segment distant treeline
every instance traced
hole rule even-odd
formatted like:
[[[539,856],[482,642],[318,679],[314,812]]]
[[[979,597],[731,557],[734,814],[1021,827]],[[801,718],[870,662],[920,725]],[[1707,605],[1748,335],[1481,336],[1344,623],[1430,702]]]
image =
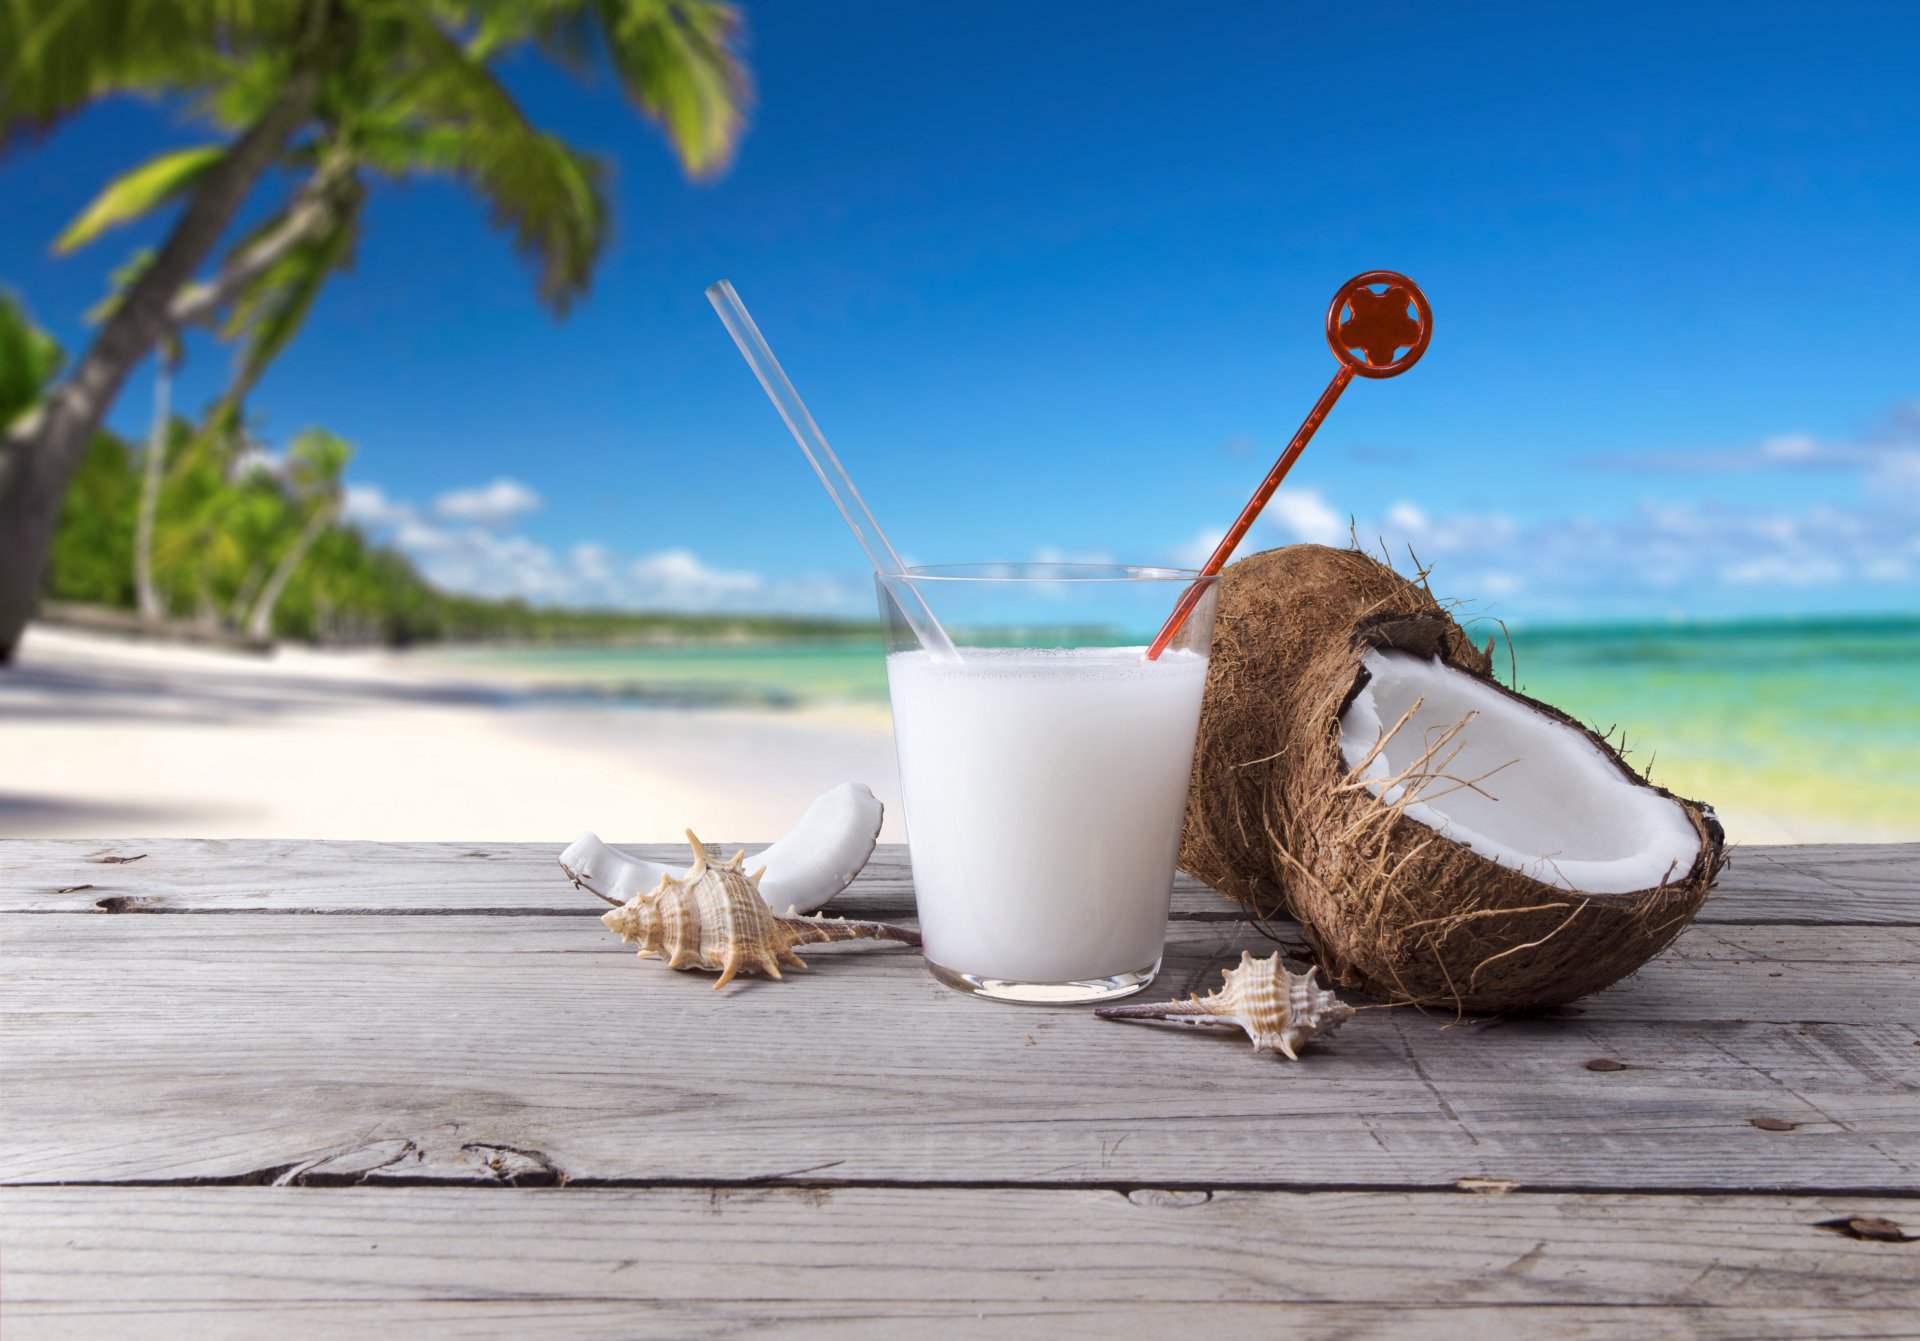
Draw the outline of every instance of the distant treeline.
[[[397,550],[370,542],[354,525],[332,520],[312,539],[271,607],[271,636],[325,644],[409,644],[448,641],[618,644],[656,641],[872,637],[877,626],[836,620],[747,615],[698,615],[536,607],[520,600],[492,600],[439,592]],[[154,550],[154,577],[167,618],[207,628],[235,628],[311,520],[311,508],[281,476],[269,468],[211,476],[200,490],[177,482],[167,493]],[[140,453],[112,434],[97,434],[62,509],[44,592],[54,600],[136,610],[134,549],[141,476]]]

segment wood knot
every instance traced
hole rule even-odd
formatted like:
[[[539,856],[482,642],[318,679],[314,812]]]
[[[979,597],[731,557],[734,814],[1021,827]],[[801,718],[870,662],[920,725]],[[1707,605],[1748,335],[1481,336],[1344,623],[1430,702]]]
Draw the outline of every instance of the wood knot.
[[[497,1181],[513,1187],[556,1187],[565,1185],[569,1176],[560,1169],[541,1151],[494,1143],[468,1142],[461,1147],[463,1153],[478,1160]]]
[[[1837,1217],[1816,1223],[1815,1227],[1856,1240],[1891,1243],[1908,1243],[1920,1241],[1920,1235],[1906,1233],[1902,1225],[1888,1218],[1877,1216]]]
[[[135,895],[107,895],[93,901],[93,906],[100,911],[111,914],[144,912],[155,911],[152,900]]]
[[[1130,1191],[1126,1195],[1130,1203],[1140,1206],[1169,1209],[1180,1209],[1207,1204],[1212,1198],[1212,1192],[1204,1190],[1179,1190],[1143,1188]]]

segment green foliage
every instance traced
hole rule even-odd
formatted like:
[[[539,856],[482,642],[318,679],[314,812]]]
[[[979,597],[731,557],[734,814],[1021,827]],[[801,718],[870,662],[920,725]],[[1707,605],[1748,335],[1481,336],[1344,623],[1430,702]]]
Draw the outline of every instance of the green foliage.
[[[37,402],[42,391],[58,372],[65,357],[53,337],[35,325],[15,298],[4,290],[0,290],[0,429],[4,429]]]
[[[734,55],[740,20],[731,6],[687,0],[596,0],[592,7],[606,40],[607,54],[628,97],[664,128],[690,174],[708,177],[724,170],[731,158],[751,95],[745,70]]]
[[[324,231],[303,241],[254,278],[235,300],[220,334],[228,340],[244,340],[235,385],[243,391],[251,387],[292,340],[312,308],[323,285],[333,273],[351,266],[365,190],[354,182],[343,191]],[[284,216],[277,216],[262,227],[272,228]]]
[[[329,431],[310,427],[295,436],[288,448],[288,481],[298,493],[305,496],[330,498],[338,493],[342,475],[354,452],[352,445]]]
[[[129,608],[134,604],[132,557],[134,512],[140,487],[134,457],[123,441],[103,432],[93,439],[63,503],[47,572],[46,591],[51,598]]]
[[[730,162],[752,93],[738,53],[740,21],[732,6],[707,0],[337,0],[325,5],[274,0],[0,0],[0,83],[0,144],[11,127],[48,122],[104,94],[130,90],[191,92],[197,115],[226,131],[240,132],[265,116],[296,67],[319,74],[321,89],[313,123],[288,152],[293,164],[359,189],[361,173],[453,175],[484,203],[491,219],[537,267],[540,298],[558,312],[585,291],[608,232],[604,164],[535,127],[498,75],[497,65],[518,49],[532,45],[581,73],[610,69],[633,105],[659,126],[690,175],[713,176]],[[66,251],[189,193],[226,152],[215,144],[165,154],[113,181],[55,245]],[[357,199],[334,212],[359,222]],[[315,284],[341,262],[330,265],[306,271]],[[331,250],[351,250],[352,225]]]
[[[43,129],[100,96],[129,91],[164,92],[200,86],[243,50],[295,50],[308,34],[313,6],[305,0],[7,0],[0,4],[0,147],[22,129]]]
[[[851,627],[835,620],[556,609],[442,593],[431,587],[401,554],[371,543],[355,526],[334,522],[324,529],[300,563],[273,609],[272,632],[279,637],[322,643],[406,645],[451,640],[586,644],[756,636],[789,638],[845,635]],[[295,543],[317,507],[330,507],[352,447],[324,430],[307,430],[295,438],[280,469],[229,468],[223,453],[206,448],[207,435],[176,419],[168,454],[177,464],[162,502],[155,556],[156,581],[171,617],[238,629],[269,574]],[[46,591],[54,599],[133,609],[132,544],[139,487],[140,454],[104,432],[95,439],[66,498],[51,558]]]
[[[223,191],[266,180],[228,181],[257,157],[227,154],[230,142],[271,146],[304,180],[286,203],[224,253],[223,274],[198,286],[199,304],[160,297],[240,345],[233,384],[200,425],[171,424],[152,552],[155,583],[173,616],[238,626],[256,606],[282,634],[328,640],[405,642],[444,637],[598,638],[653,635],[689,622],[594,612],[556,612],[435,594],[403,559],[333,521],[348,444],[317,431],[295,440],[282,471],[245,470],[244,398],[299,329],[328,277],[351,264],[370,178],[445,175],[466,185],[537,270],[540,299],[558,312],[586,290],[609,230],[604,164],[534,126],[499,74],[506,61],[530,49],[581,73],[609,70],[632,105],[659,126],[689,174],[711,176],[729,163],[751,98],[735,8],[712,0],[0,0],[0,145],[112,93],[183,94],[191,115],[234,140],[166,153],[112,181],[55,244],[67,251],[224,181]],[[91,448],[61,518],[50,589],[66,599],[128,605],[137,489],[134,452],[105,436]],[[58,351],[0,296],[0,427],[34,403],[58,368]],[[142,255],[118,273],[119,293],[97,310],[103,319],[150,268]],[[178,331],[159,335],[164,358],[179,362]],[[287,90],[318,87],[311,109]],[[283,141],[286,116],[307,118]],[[122,374],[144,351],[126,352]]]
[[[56,254],[69,252],[89,243],[109,229],[144,216],[193,187],[225,154],[225,145],[214,144],[167,152],[113,180],[52,245]]]

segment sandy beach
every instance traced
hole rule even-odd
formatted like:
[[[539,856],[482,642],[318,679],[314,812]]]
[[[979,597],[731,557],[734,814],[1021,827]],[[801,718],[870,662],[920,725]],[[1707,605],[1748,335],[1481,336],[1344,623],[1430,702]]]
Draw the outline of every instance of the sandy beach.
[[[888,806],[886,839],[902,840],[891,739],[884,713],[850,707],[764,711],[635,708],[627,705],[544,704],[501,677],[452,673],[403,654],[282,648],[270,656],[249,656],[35,627],[14,669],[0,673],[0,837],[265,837],[565,842],[585,828],[625,841],[674,840],[689,826],[714,842],[778,837],[820,791],[848,779],[866,782]]]
[[[766,841],[781,834],[819,792],[848,779],[867,783],[887,805],[886,840],[905,840],[885,707],[870,702],[759,708],[661,707],[544,692],[523,673],[441,656],[371,651],[323,652],[292,646],[258,656],[122,640],[104,635],[35,627],[16,666],[0,676],[0,837],[273,837],[554,842],[559,845],[589,827],[616,841],[673,841],[689,826],[713,842]],[[1731,838],[1750,843],[1901,840],[1915,832],[1755,806],[1732,772],[1686,779],[1719,807]]]

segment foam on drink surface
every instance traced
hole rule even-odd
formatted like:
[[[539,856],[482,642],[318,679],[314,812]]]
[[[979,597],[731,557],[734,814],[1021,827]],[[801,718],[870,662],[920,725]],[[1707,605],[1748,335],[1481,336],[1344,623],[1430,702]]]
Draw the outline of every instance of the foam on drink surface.
[[[923,651],[894,652],[887,665],[921,927],[929,960],[961,973],[1025,982],[1061,982],[1104,977],[1150,967],[1160,956],[1207,664],[1205,657],[1175,650],[1150,663],[1134,647],[1078,649],[965,648],[961,665],[936,662]]]

